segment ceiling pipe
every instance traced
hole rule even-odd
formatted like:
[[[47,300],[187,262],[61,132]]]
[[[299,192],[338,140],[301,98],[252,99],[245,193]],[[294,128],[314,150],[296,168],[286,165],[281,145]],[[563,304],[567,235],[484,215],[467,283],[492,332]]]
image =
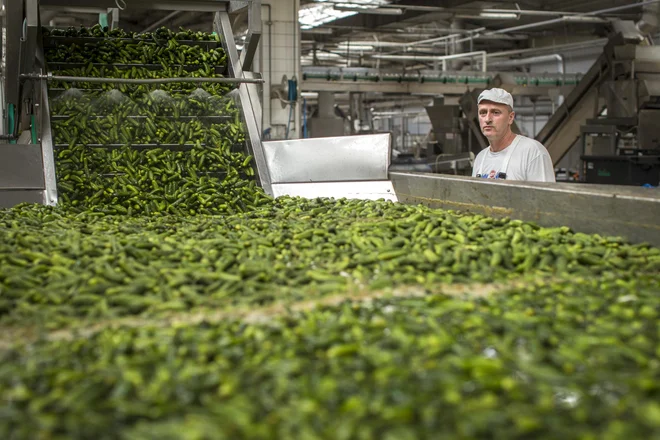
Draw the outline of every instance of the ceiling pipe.
[[[371,55],[372,58],[386,60],[408,60],[424,62],[424,61],[431,62],[442,62],[442,70],[447,71],[447,66],[446,62],[449,60],[454,60],[464,58],[471,58],[482,57],[482,71],[487,73],[487,59],[488,55],[486,51],[475,51],[473,52],[467,52],[449,55],[437,56],[402,55]]]
[[[637,3],[615,7],[603,9],[591,12],[576,14],[572,15],[573,18],[570,20],[575,20],[575,17],[591,17],[643,6],[658,3],[660,0],[646,0]],[[566,15],[556,19],[548,20],[522,25],[486,32],[485,35],[491,35],[511,32],[529,29],[547,25],[560,23],[569,21]],[[479,34],[466,38],[455,40],[457,42],[468,41],[478,36]],[[450,36],[440,37],[446,39]]]
[[[508,14],[500,13],[482,13],[478,15],[469,15],[461,14],[453,16],[459,18],[475,20],[519,20],[520,16],[513,13]],[[590,23],[607,23],[616,17],[606,18],[589,16],[569,15],[565,15],[560,17],[563,22]]]
[[[551,24],[580,20],[578,17],[591,17],[643,6],[660,2],[660,0],[645,0],[637,3],[610,8],[584,13],[565,13],[559,18],[506,28],[492,31],[488,31],[486,27],[481,27],[470,30],[471,35],[463,38],[461,33],[456,33],[444,36],[421,40],[406,43],[402,46],[408,49],[415,46],[419,45],[443,43],[449,40],[455,41],[457,43],[469,41],[480,37],[481,33],[485,31],[484,35],[494,35],[513,32],[519,30],[524,30]]]
[[[533,53],[537,53],[545,51],[570,50],[573,49],[582,49],[589,46],[605,45],[609,39],[605,38],[602,38],[600,39],[595,39],[572,43],[568,43],[557,45],[530,48],[496,52],[488,55],[489,58],[494,58],[505,57],[513,55],[519,55]]]
[[[490,65],[498,67],[527,65],[544,63],[553,61],[557,61],[557,67],[558,73],[565,74],[565,64],[563,56],[559,54],[552,54],[548,55],[544,55],[526,58],[508,60],[496,61],[491,62]]]
[[[519,9],[510,9],[488,8],[479,9],[473,8],[449,8],[437,6],[405,5],[407,4],[392,3],[394,4],[385,4],[377,6],[380,9],[402,9],[406,11],[449,13],[453,14],[457,13],[462,14],[477,14],[476,17],[480,14],[490,14],[494,15],[501,14],[514,15],[517,17],[504,17],[507,18],[516,18],[523,15],[538,16],[548,16],[555,17],[581,15],[585,13],[570,11],[539,10]],[[347,5],[347,0],[337,0],[335,1],[327,1],[327,3],[334,3],[333,8],[344,10],[361,11],[366,7],[357,5]]]

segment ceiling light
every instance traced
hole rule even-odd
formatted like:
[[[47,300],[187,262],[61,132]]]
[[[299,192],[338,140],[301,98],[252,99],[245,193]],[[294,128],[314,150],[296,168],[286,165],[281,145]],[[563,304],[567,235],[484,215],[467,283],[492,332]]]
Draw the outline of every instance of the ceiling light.
[[[334,9],[339,11],[354,12],[363,14],[384,15],[403,15],[403,9],[399,8],[390,8],[368,7],[363,7],[354,5],[334,4]]]
[[[371,46],[361,46],[355,45],[357,46],[350,45],[352,46],[340,46],[339,45],[338,50],[346,51],[344,50],[353,51],[373,51],[375,47]]]
[[[351,11],[347,10],[343,11],[335,9],[332,3],[321,0],[320,2],[310,3],[301,6],[299,12],[299,21],[302,29],[308,29],[313,28],[322,24],[334,21],[338,19],[345,18],[356,14],[360,11]],[[388,4],[389,0],[353,0],[352,5],[356,4],[375,7]]]
[[[480,12],[479,16],[483,18],[498,19],[517,19],[518,15],[514,13],[502,13],[484,12]]]

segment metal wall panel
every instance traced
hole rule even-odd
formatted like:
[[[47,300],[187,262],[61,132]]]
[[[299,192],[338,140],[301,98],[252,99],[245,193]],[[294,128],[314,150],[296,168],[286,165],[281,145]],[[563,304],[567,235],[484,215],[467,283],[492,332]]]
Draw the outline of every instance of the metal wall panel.
[[[264,142],[263,145],[270,174],[273,183],[349,181],[388,180],[388,169],[390,162],[390,151],[391,139],[390,134],[378,134],[376,135],[348,136]]]
[[[41,203],[43,199],[43,191],[35,190],[4,190],[0,189],[0,209],[10,208],[21,203]]]
[[[41,148],[39,145],[14,145],[6,144],[0,146],[0,189],[44,189],[44,183],[43,166]]]
[[[393,201],[397,201],[396,195],[392,183],[388,180],[382,181],[342,182],[300,183],[291,183],[273,184],[273,190],[275,198],[285,195],[302,197],[307,198],[326,197],[371,200],[383,199]]]

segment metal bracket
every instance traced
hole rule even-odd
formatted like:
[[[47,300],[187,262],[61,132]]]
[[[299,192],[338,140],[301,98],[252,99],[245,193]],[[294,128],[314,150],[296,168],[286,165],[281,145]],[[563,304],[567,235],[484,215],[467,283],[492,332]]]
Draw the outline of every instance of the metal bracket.
[[[21,63],[19,69],[20,74],[33,72],[34,68],[40,31],[39,20],[39,9],[37,0],[25,0],[25,24],[23,30],[23,36],[21,40]],[[22,104],[29,99],[32,93],[32,85],[28,83],[21,83],[21,100],[18,104],[17,110],[20,116],[22,113]]]
[[[4,56],[6,60],[5,70],[3,73],[4,89],[7,108],[13,107],[18,108],[20,97],[19,81],[21,58],[21,43],[23,32],[24,10],[24,0],[7,2],[5,21],[6,25],[5,44],[6,44]],[[17,124],[14,122],[14,126],[8,127],[8,134],[16,134]]]
[[[118,29],[119,25],[119,9],[117,8],[108,8],[107,13],[108,19],[108,23],[110,30]]]

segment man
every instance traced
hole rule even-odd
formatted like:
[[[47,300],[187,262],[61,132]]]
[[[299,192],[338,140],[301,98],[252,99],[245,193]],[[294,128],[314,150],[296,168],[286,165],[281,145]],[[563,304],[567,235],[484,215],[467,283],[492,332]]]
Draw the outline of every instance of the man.
[[[540,143],[527,137],[513,133],[511,129],[515,115],[513,108],[513,97],[508,91],[498,88],[483,91],[478,98],[478,112],[480,125],[482,132],[490,142],[489,147],[481,151],[475,159],[472,176],[491,179],[499,179],[550,182],[555,182],[555,176],[552,161],[546,148]]]

